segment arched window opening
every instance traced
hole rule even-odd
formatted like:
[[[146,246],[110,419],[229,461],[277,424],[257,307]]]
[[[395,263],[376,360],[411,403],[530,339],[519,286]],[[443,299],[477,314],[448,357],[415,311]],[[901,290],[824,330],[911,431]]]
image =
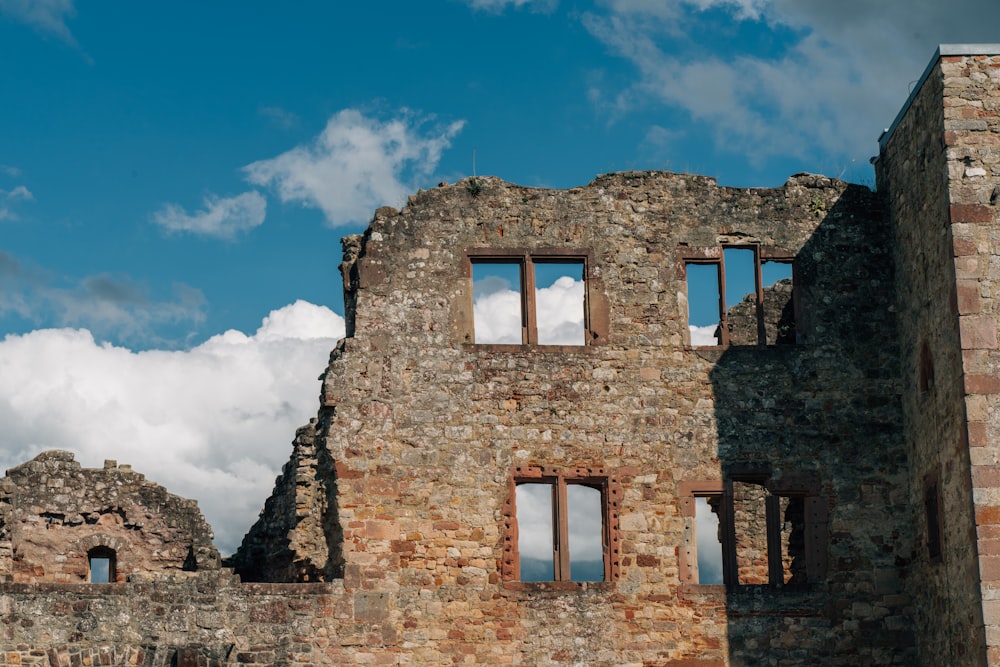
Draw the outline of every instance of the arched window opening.
[[[114,550],[108,547],[100,546],[92,549],[88,552],[89,572],[89,579],[90,583],[114,583],[116,580],[116,554]]]

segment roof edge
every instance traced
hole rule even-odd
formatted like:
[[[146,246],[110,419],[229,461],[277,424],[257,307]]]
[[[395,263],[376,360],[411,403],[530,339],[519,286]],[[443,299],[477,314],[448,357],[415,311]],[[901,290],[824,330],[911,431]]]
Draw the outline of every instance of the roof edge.
[[[890,126],[882,132],[878,139],[880,151],[884,148],[930,74],[942,56],[1000,55],[1000,43],[963,43],[959,44],[940,44],[898,113]]]

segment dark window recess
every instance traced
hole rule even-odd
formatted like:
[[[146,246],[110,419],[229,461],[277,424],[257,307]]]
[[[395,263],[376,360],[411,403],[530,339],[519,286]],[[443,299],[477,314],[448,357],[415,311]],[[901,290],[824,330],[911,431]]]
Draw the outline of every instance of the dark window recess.
[[[934,369],[933,356],[927,342],[923,341],[921,344],[919,362],[919,388],[921,392],[927,392],[933,389],[935,380],[934,375]]]
[[[585,256],[544,256],[525,253],[519,256],[495,256],[483,255],[470,257],[471,264],[474,343],[478,344],[587,345],[589,323]]]
[[[790,258],[763,258],[760,246],[743,246],[729,246],[701,251],[684,250],[683,255],[687,290],[689,331],[692,346],[746,346],[794,344],[796,335],[793,293],[793,264]]]
[[[939,562],[943,561],[942,538],[941,505],[941,500],[938,480],[936,475],[929,476],[925,481],[924,490],[924,504],[926,521],[928,558],[933,562]]]
[[[826,567],[827,511],[825,500],[817,496],[815,485],[773,483],[765,476],[741,476],[721,482],[685,483],[681,485],[682,513],[685,517],[685,543],[681,551],[681,578],[684,583],[782,587],[799,585],[822,580]]]
[[[603,471],[588,469],[563,470],[535,467],[515,468],[512,479],[513,493],[506,506],[506,528],[503,570],[506,580],[526,583],[549,582],[601,582],[615,580],[617,570],[617,487]]]

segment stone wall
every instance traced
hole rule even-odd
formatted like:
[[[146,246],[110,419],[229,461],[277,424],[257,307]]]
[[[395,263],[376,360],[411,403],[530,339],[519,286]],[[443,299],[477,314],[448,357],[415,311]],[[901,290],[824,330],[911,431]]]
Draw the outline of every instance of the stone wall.
[[[910,660],[909,603],[895,565],[899,553],[908,554],[913,537],[899,488],[906,488],[898,397],[900,389],[894,334],[889,233],[878,197],[862,188],[804,174],[773,190],[719,189],[711,179],[657,172],[602,176],[589,186],[562,192],[523,188],[488,177],[419,193],[402,212],[381,208],[344,270],[355,317],[325,376],[316,443],[336,464],[337,508],[343,532],[344,587],[387,592],[382,642],[416,661],[549,664],[575,660],[592,664],[756,664],[764,657],[795,665],[803,656],[822,655],[829,664],[890,664]],[[799,476],[814,479],[823,516],[828,575],[804,586],[684,587],[679,578],[678,546],[684,541],[678,486],[688,480],[721,480],[748,465],[764,469],[773,488]],[[621,490],[614,582],[530,584],[504,580],[512,470],[534,467],[554,470],[607,470]],[[689,347],[684,257],[713,254],[726,243],[757,244],[766,252],[795,256],[797,312],[795,345],[700,350]],[[483,253],[552,256],[557,250],[587,257],[590,346],[476,345],[469,261]]]
[[[1000,438],[1000,355],[996,330],[1000,316],[1000,282],[997,270],[997,245],[1000,229],[1000,88],[1000,55],[943,56],[940,65],[943,78],[945,114],[944,131],[949,181],[949,209],[955,259],[956,297],[963,365],[965,405],[975,521],[982,606],[988,664],[1000,664],[1000,474],[1000,459],[995,447]]]
[[[338,619],[353,618],[353,601],[344,597],[342,586],[319,584],[243,584],[227,570],[158,576],[145,581],[110,584],[0,584],[0,665],[43,665],[47,667],[65,667],[85,665],[132,665],[148,667],[247,665],[277,665],[362,664],[346,657],[341,643],[363,647],[370,624],[346,622],[336,631]]]
[[[244,581],[263,582],[286,582],[329,581],[342,575],[343,569],[340,552],[342,532],[336,512],[336,479],[332,463],[321,449],[318,453],[315,443],[314,422],[297,430],[292,454],[276,481],[273,494],[266,502],[258,520],[249,530],[236,554],[227,561],[226,565],[234,568]]]
[[[11,469],[0,481],[0,546],[0,580],[19,582],[47,582],[76,583],[89,581],[88,552],[95,548],[111,549],[116,553],[114,573],[119,581],[125,581],[134,573],[219,569],[219,554],[212,542],[212,532],[194,501],[169,494],[163,487],[148,481],[129,466],[107,461],[103,469],[83,469],[70,452],[50,451],[41,454],[31,461]]]
[[[943,56],[931,65],[894,131],[883,139],[877,169],[880,190],[887,191],[897,239],[896,262],[900,272],[897,303],[900,310],[900,339],[908,390],[904,395],[910,470],[910,504],[917,532],[910,578],[914,594],[920,653],[926,664],[977,665],[1000,663],[997,633],[1000,616],[996,590],[1000,504],[995,446],[1000,430],[993,424],[997,399],[997,328],[995,260],[1000,133],[1000,57],[953,55],[943,46]],[[940,522],[940,541],[933,535]]]

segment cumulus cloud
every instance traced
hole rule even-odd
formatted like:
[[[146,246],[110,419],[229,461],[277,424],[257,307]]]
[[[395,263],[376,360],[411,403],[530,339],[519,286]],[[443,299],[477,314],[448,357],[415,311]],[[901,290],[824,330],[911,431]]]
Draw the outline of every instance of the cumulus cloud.
[[[262,224],[266,214],[266,199],[256,191],[250,191],[233,197],[223,198],[212,195],[205,197],[203,210],[190,215],[182,208],[174,204],[166,204],[152,216],[153,222],[171,232],[183,232],[225,239],[232,239],[239,233],[248,231]]]
[[[522,344],[522,334],[521,295],[507,286],[499,289],[490,289],[487,284],[483,290],[489,290],[474,299],[473,305],[475,342],[485,344]]]
[[[14,20],[25,23],[44,33],[52,34],[70,44],[75,44],[75,40],[66,24],[67,19],[75,16],[74,0],[0,0],[0,13]]]
[[[255,185],[273,187],[283,202],[291,202],[321,209],[331,227],[368,221],[373,209],[383,205],[401,205],[420,180],[428,178],[436,167],[443,151],[464,125],[463,120],[444,125],[433,124],[433,119],[404,110],[400,116],[385,122],[365,116],[357,110],[347,108],[331,117],[322,133],[309,143],[292,149],[273,158],[258,161],[244,167],[247,180]]]
[[[148,293],[146,287],[127,276],[104,273],[89,276],[68,284],[43,268],[24,264],[11,254],[0,251],[0,315],[13,314],[32,322],[54,321],[61,326],[86,327],[98,336],[113,335],[116,339],[164,343],[154,333],[158,326],[165,324],[199,323],[204,320],[205,299],[201,291],[182,283],[173,284],[170,299],[153,299]]]
[[[655,102],[686,112],[692,118],[712,125],[718,146],[757,159],[773,155],[805,157],[820,151],[832,155],[843,165],[864,161],[875,152],[880,130],[889,125],[939,42],[971,43],[996,41],[993,28],[1000,20],[1000,5],[992,0],[957,0],[953,3],[920,3],[919,10],[906,0],[888,0],[876,3],[858,0],[835,4],[818,0],[684,0],[672,4],[650,0],[604,0],[601,9],[584,15],[585,27],[615,53],[636,65],[637,79],[616,91],[604,82],[591,98],[618,114]],[[726,52],[708,52],[703,44],[719,45],[719,40],[698,34],[700,14],[709,9],[729,14],[733,31],[743,22],[756,21],[778,47],[768,57],[739,49],[737,39],[725,44]]]
[[[522,301],[519,285],[516,290],[510,280],[500,275],[486,273],[483,277],[478,277],[473,284],[473,310],[475,339],[476,343],[497,344],[522,344]],[[583,307],[585,286],[583,281],[564,275],[555,279],[551,285],[537,289],[535,294],[536,324],[539,344],[552,345],[581,345],[585,344],[584,312]]]
[[[537,289],[536,296],[538,339],[540,344],[565,345],[584,345],[584,282],[567,276],[561,276],[551,286]]]
[[[231,329],[188,351],[134,350],[96,342],[91,332],[81,329],[44,329],[21,335],[8,335],[0,344],[0,423],[4,423],[0,470],[24,462],[46,449],[71,449],[85,467],[99,467],[107,457],[128,464],[178,495],[195,498],[214,529],[220,550],[232,552],[255,519],[291,449],[295,429],[316,413],[320,388],[316,378],[325,366],[330,349],[344,332],[343,318],[326,308],[300,301],[271,312],[252,336]]]
[[[718,328],[718,324],[712,324],[703,326],[689,325],[690,337],[692,346],[714,346],[719,345],[719,341],[716,336]]]

